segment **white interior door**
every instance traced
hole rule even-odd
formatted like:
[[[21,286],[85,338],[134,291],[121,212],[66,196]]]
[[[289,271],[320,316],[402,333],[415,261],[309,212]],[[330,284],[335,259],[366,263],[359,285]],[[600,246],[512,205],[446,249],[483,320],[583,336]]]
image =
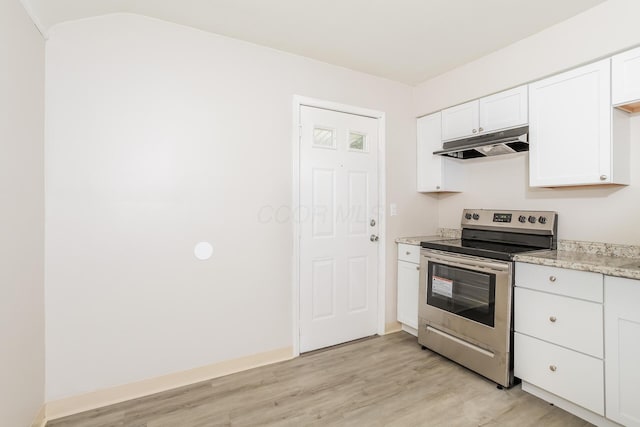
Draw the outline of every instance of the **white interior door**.
[[[378,245],[378,119],[305,106],[300,106],[301,135],[300,149],[300,351],[305,352],[376,334],[377,329]]]

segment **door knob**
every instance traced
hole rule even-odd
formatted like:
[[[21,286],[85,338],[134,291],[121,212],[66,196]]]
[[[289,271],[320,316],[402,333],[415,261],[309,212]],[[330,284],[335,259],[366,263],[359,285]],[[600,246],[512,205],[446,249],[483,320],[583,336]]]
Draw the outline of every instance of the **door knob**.
[[[373,235],[373,233],[370,237],[370,241],[375,242],[379,240],[379,237],[377,235]]]

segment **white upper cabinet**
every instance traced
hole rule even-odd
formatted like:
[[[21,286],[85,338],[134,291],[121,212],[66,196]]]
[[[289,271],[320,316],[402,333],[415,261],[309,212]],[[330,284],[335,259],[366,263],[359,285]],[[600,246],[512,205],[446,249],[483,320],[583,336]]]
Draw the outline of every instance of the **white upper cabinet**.
[[[624,109],[632,112],[636,111],[640,111],[640,48],[636,48],[612,57],[612,104],[616,106],[628,104]]]
[[[444,141],[462,138],[528,124],[527,84],[519,87],[446,109],[442,111],[442,140]]]
[[[433,152],[442,149],[441,136],[441,113],[440,112],[422,117],[417,119],[417,192],[457,192],[462,191],[462,168],[459,160],[441,156],[433,155]]]
[[[492,132],[502,129],[525,125],[528,123],[528,86],[524,85],[516,88],[486,97],[479,100],[479,132]]]
[[[448,140],[461,138],[472,135],[477,134],[479,126],[479,100],[475,100],[470,102],[446,109],[442,111],[442,140]]]
[[[603,184],[628,184],[629,180],[629,126],[627,113],[611,109],[610,76],[610,60],[606,59],[529,84],[530,185],[534,187]]]

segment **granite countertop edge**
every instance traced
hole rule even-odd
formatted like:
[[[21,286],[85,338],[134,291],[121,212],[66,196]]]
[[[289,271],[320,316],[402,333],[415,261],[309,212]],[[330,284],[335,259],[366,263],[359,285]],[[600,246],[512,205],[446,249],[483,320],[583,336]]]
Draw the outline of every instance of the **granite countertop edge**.
[[[563,251],[557,251],[545,251],[532,254],[515,255],[514,260],[518,262],[583,271],[598,273],[611,276],[633,279],[640,279],[640,259],[620,256],[607,256],[581,252]],[[636,266],[630,267],[631,264]]]
[[[559,241],[559,250],[551,250],[519,255],[514,256],[514,260],[519,262],[598,273],[611,276],[640,280],[640,247],[636,246],[591,242],[568,241]],[[438,229],[437,235],[403,237],[396,239],[396,243],[415,245],[419,246],[421,241],[433,241],[454,238],[457,230],[445,229]]]

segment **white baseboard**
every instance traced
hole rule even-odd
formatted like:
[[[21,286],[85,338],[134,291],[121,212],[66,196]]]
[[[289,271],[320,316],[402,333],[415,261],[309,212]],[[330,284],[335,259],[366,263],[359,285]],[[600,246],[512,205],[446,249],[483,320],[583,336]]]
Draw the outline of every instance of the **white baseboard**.
[[[623,427],[618,424],[595,413],[575,404],[560,397],[525,381],[522,381],[522,390],[527,392],[533,395],[581,418],[599,427]]]
[[[257,367],[292,359],[294,354],[291,346],[267,352],[243,357],[189,370],[113,387],[53,401],[46,403],[46,420],[51,420],[106,406],[168,390],[204,381]]]

